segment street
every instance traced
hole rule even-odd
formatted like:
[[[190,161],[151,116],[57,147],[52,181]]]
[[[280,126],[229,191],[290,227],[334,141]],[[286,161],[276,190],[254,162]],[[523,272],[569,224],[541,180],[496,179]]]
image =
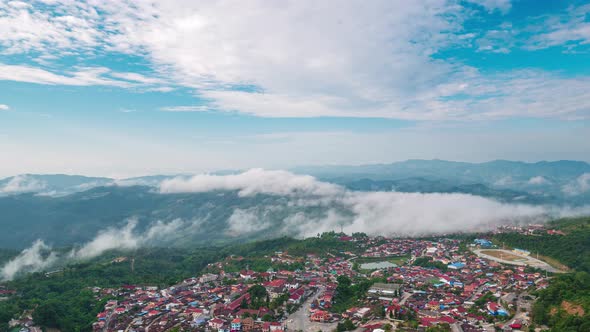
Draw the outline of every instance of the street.
[[[315,300],[325,291],[325,287],[319,287],[317,291],[305,301],[297,311],[292,314],[288,316],[286,324],[288,330],[295,331],[300,330],[306,332],[331,331],[336,328],[337,323],[327,323],[311,322],[308,316],[310,312],[309,310],[311,303]]]

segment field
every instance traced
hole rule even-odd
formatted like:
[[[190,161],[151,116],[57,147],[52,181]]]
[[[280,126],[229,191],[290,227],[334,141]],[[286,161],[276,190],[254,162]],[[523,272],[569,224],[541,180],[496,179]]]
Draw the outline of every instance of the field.
[[[549,272],[558,273],[563,273],[564,271],[543,261],[530,256],[520,255],[511,251],[500,249],[484,249],[482,250],[476,250],[474,251],[478,256],[489,259],[497,261],[502,263],[516,265],[523,265],[541,269]]]
[[[409,258],[409,256],[388,256],[384,257],[358,257],[353,261],[359,264],[370,263],[382,262],[386,261],[395,264],[399,265],[403,265]]]
[[[487,255],[501,259],[508,261],[516,262],[520,261],[524,262],[528,260],[527,259],[526,257],[510,253],[505,251],[491,250],[481,250],[481,253]]]

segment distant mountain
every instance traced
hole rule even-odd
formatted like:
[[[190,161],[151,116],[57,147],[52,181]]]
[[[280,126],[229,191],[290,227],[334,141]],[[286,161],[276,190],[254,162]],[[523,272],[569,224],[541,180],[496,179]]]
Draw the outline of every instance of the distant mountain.
[[[89,177],[77,175],[53,174],[44,175],[40,174],[23,174],[2,179],[0,179],[0,196],[28,193],[34,193],[39,195],[52,196],[62,196],[84,191],[98,187],[114,185],[123,186],[133,186],[137,185],[150,186],[158,186],[162,181],[177,176],[175,175],[158,175],[138,177],[123,179],[115,179],[104,177]]]
[[[123,228],[129,218],[138,218],[137,233],[143,233],[156,219],[168,222],[178,219],[194,224],[190,234],[180,234],[174,237],[173,243],[163,243],[179,246],[186,245],[219,243],[247,239],[259,239],[271,235],[275,236],[282,235],[281,229],[284,225],[281,221],[290,215],[303,211],[308,216],[324,216],[325,210],[315,207],[307,208],[273,209],[273,206],[286,206],[288,199],[278,196],[259,195],[242,197],[235,191],[176,194],[161,194],[146,186],[110,186],[96,188],[59,197],[41,196],[30,193],[0,197],[0,223],[2,230],[0,234],[0,248],[22,248],[28,246],[37,239],[42,239],[48,243],[59,247],[87,242],[109,227]],[[263,232],[255,232],[255,223],[262,223],[276,220]],[[232,235],[232,221],[242,229],[243,235]],[[244,220],[235,220],[229,219],[237,208],[246,212],[238,215]],[[254,231],[249,233],[248,228]]]
[[[110,178],[69,175],[42,175],[26,174],[0,180],[0,248],[24,248],[37,239],[42,239],[55,246],[67,246],[89,241],[100,231],[110,227],[124,227],[128,218],[135,217],[138,221],[137,232],[141,233],[157,220],[191,222],[191,231],[179,234],[168,244],[179,245],[236,241],[282,235],[292,228],[301,226],[301,220],[327,220],[337,214],[347,217],[351,214],[351,206],[343,207],[341,200],[323,204],[293,204],[290,198],[277,195],[244,195],[232,190],[177,194],[161,194],[157,189],[161,182],[175,176],[159,175],[116,180]],[[566,161],[530,163],[506,161],[495,161],[478,164],[437,160],[409,160],[404,162],[382,165],[304,167],[293,169],[298,173],[312,174],[322,180],[341,185],[353,191],[384,191],[434,193],[460,193],[481,196],[504,202],[577,207],[590,204],[590,165],[584,162]],[[223,175],[238,173],[229,171],[216,174]]]
[[[524,191],[520,191],[508,189],[495,189],[480,183],[468,184],[457,184],[444,180],[431,180],[423,178],[409,178],[397,180],[373,180],[364,178],[359,180],[348,180],[340,178],[338,179],[332,179],[332,181],[340,184],[352,190],[365,191],[387,191],[410,192],[433,193],[460,193],[469,194],[491,198],[504,202],[515,202],[533,204],[542,204],[555,202],[558,198],[548,195],[537,195]]]
[[[407,161],[385,164],[353,166],[321,166],[299,167],[291,169],[298,173],[313,175],[322,178],[344,177],[348,178],[399,179],[413,177],[420,177],[444,179],[450,180],[455,179],[472,182],[494,182],[508,176],[518,179],[528,180],[532,177],[541,176],[551,179],[571,179],[586,173],[590,173],[590,164],[579,161],[560,161],[550,162],[544,161],[533,163],[499,160],[482,163],[473,163],[436,160],[407,160]]]
[[[112,179],[100,177],[88,177],[76,175],[53,174],[52,175],[23,174],[3,179],[0,179],[0,195],[17,194],[28,192],[32,192],[50,195],[64,195],[74,192],[87,190],[93,187],[108,185],[114,181]]]
[[[438,160],[410,160],[390,164],[384,164],[353,166],[322,166],[300,167],[291,170],[297,173],[313,175],[325,181],[336,182],[351,187],[358,186],[358,181],[374,181],[373,186],[389,187],[391,184],[397,191],[444,192],[464,192],[471,193],[482,192],[484,196],[495,197],[526,196],[528,201],[537,202],[567,203],[575,205],[590,203],[590,163],[564,160],[551,162],[543,161],[534,163],[500,160],[482,163],[473,163]]]

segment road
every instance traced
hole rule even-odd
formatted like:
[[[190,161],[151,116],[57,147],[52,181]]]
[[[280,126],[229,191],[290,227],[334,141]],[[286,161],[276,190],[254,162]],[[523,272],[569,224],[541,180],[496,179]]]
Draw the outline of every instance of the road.
[[[407,300],[414,294],[412,293],[404,292],[401,300],[400,301],[400,305],[404,305]]]
[[[541,269],[549,272],[556,273],[563,273],[565,272],[553,267],[547,263],[533,257],[516,254],[516,253],[511,251],[500,249],[486,249],[482,250],[478,249],[473,251],[477,255],[480,257],[499,262],[504,264],[525,266],[529,266]],[[507,260],[496,257],[484,253],[481,251],[493,251],[506,253],[508,255],[512,255],[519,256],[523,260],[513,261]]]
[[[318,291],[307,299],[296,312],[288,316],[286,324],[288,330],[294,331],[301,330],[305,332],[330,331],[336,328],[337,323],[325,323],[311,322],[308,316],[309,312],[310,304],[315,300],[325,291],[325,287],[319,287]]]

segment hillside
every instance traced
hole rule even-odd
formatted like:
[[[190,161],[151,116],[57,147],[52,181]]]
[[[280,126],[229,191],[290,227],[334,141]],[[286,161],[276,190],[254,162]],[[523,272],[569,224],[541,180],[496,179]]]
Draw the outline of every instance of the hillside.
[[[555,259],[573,269],[572,273],[555,276],[547,289],[540,291],[538,300],[534,306],[533,315],[534,321],[538,324],[549,325],[553,331],[565,332],[590,331],[590,218],[581,218],[556,220],[549,223],[552,229],[561,231],[566,235],[557,235],[541,234],[532,236],[513,233],[499,234],[493,238],[498,243],[504,243],[512,247],[523,248],[542,255]]]
[[[575,270],[580,271],[590,272],[590,217],[583,218],[563,219],[550,222],[548,226],[561,231],[566,235],[550,235],[545,233],[532,236],[513,233],[509,233],[499,234],[494,237],[495,243],[503,243],[509,246],[514,247],[527,249],[534,254],[538,252],[541,255],[550,257],[555,259]]]
[[[297,173],[313,175],[321,179],[354,186],[361,182],[374,181],[378,187],[380,182],[387,188],[391,183],[398,190],[421,191],[429,192],[441,186],[443,191],[483,193],[490,196],[506,198],[523,197],[525,201],[549,203],[566,203],[570,205],[583,205],[590,202],[590,192],[586,190],[587,174],[590,174],[590,163],[564,160],[551,162],[543,161],[534,163],[500,160],[481,163],[473,163],[438,160],[408,160],[389,164],[350,166],[322,166],[300,167],[292,169]],[[412,183],[409,179],[414,179],[416,183]]]

